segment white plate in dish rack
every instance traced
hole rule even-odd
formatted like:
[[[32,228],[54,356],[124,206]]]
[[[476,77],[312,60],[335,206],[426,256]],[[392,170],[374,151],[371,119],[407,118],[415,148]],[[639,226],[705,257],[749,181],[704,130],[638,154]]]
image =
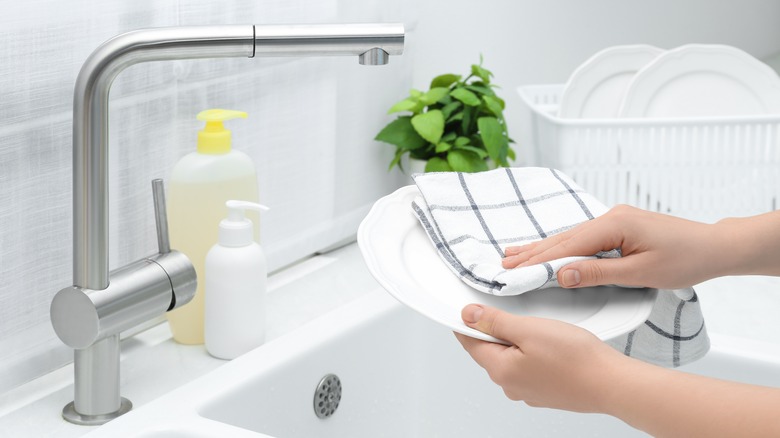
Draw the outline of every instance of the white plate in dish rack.
[[[600,51],[592,56],[573,72],[562,91],[559,105],[558,116],[562,118],[613,118],[617,116],[627,86],[638,71],[665,51],[659,48],[648,45],[625,45],[610,47]]]
[[[627,118],[632,117],[660,118],[665,117],[708,117],[771,114],[780,114],[780,78],[770,67],[743,51],[730,46],[690,44],[664,52],[637,73],[626,89],[619,116]]]
[[[506,343],[466,326],[460,318],[461,309],[471,302],[497,307],[514,314],[536,316],[561,320],[587,329],[603,340],[611,339],[630,331],[646,321],[652,309],[657,292],[653,289],[629,289],[617,287],[601,287],[573,289],[552,288],[529,292],[520,295],[498,297],[477,291],[461,281],[444,264],[412,211],[411,202],[420,194],[416,186],[406,186],[377,201],[361,224],[358,231],[358,243],[369,270],[383,288],[402,303],[429,318],[457,332],[482,340]]]

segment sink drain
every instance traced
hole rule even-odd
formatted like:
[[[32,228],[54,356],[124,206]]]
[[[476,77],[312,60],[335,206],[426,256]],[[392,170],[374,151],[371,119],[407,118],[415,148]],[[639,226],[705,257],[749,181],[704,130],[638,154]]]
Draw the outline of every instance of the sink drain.
[[[314,397],[314,409],[318,418],[327,418],[335,412],[339,405],[342,394],[342,387],[339,377],[333,374],[328,374],[321,379],[316,389]]]

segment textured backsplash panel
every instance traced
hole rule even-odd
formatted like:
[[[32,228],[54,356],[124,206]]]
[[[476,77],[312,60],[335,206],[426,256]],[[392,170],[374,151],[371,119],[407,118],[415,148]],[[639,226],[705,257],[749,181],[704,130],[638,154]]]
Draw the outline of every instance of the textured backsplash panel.
[[[388,152],[371,139],[389,119],[385,110],[411,87],[412,59],[404,56],[381,68],[359,67],[356,57],[227,59],[157,62],[135,65],[119,75],[111,89],[110,120],[110,265],[112,269],[156,251],[150,180],[168,176],[177,159],[195,149],[196,135],[202,124],[194,118],[200,110],[216,107],[245,110],[250,119],[231,122],[235,147],[249,154],[257,163],[261,201],[274,209],[262,219],[261,236],[272,268],[288,264],[352,234],[370,203],[402,183],[402,175],[387,172]],[[72,283],[71,133],[73,88],[81,64],[96,47],[112,36],[138,28],[179,25],[312,23],[410,21],[415,10],[410,1],[386,2],[375,0],[357,3],[340,0],[243,0],[226,3],[207,0],[176,0],[121,2],[39,0],[5,5],[0,27],[0,152],[0,393],[68,362],[73,355],[55,336],[49,322],[49,304],[56,291]]]

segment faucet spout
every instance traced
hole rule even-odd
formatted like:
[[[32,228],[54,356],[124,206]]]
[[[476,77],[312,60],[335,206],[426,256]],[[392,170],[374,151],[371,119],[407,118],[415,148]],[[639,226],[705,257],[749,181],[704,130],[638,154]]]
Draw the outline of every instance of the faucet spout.
[[[389,54],[381,48],[373,48],[359,55],[359,63],[362,65],[386,65],[389,61]]]
[[[187,302],[195,280],[191,263],[181,253],[164,251],[109,273],[109,196],[108,192],[109,92],[113,80],[126,68],[140,62],[204,58],[275,56],[358,56],[361,64],[376,65],[386,64],[389,56],[403,54],[404,29],[402,24],[249,25],[175,27],[137,30],[114,37],[100,46],[88,57],[79,73],[75,86],[73,108],[73,286],[61,290],[52,302],[51,317],[55,331],[63,342],[74,348],[75,386],[74,402],[69,404],[63,412],[64,419],[79,424],[102,424],[130,409],[130,402],[119,397],[119,331],[171,308]],[[131,303],[138,301],[147,302],[142,313]]]

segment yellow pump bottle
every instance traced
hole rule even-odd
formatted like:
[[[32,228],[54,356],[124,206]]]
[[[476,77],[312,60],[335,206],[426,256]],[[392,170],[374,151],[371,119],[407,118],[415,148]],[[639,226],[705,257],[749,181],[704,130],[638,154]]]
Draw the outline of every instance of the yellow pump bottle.
[[[217,109],[210,109],[197,114],[197,119],[206,122],[204,129],[198,132],[197,151],[184,156],[174,167],[169,185],[168,202],[168,219],[171,245],[191,259],[198,276],[198,286],[196,294],[192,301],[182,308],[166,313],[174,339],[181,344],[204,344],[204,306],[205,260],[207,252],[218,240],[219,223],[227,214],[226,200],[235,199],[254,202],[259,202],[256,169],[250,157],[244,153],[231,149],[231,132],[223,127],[223,122],[231,119],[248,117],[245,112]],[[255,223],[255,241],[259,241],[259,214],[251,218]]]

